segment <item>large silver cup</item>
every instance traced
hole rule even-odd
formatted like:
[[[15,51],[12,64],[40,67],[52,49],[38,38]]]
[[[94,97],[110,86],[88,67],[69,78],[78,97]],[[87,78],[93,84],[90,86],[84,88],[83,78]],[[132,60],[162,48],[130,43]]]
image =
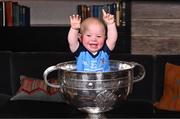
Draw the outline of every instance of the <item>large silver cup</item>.
[[[44,72],[43,76],[44,76],[45,83],[49,86],[57,88],[60,88],[60,93],[62,93],[67,103],[76,106],[79,110],[84,111],[88,113],[90,118],[94,118],[94,114],[100,114],[107,111],[111,110],[116,102],[119,101],[126,99],[126,98],[132,90],[133,86],[134,83],[140,81],[144,78],[145,74],[145,70],[143,66],[141,64],[133,62],[120,61],[116,60],[110,60],[110,71],[108,72],[80,72],[76,71],[76,63],[75,61],[71,61],[60,63],[56,65],[48,67]],[[59,84],[53,84],[49,83],[47,77],[50,72],[54,71],[58,69],[58,72]],[[135,68],[136,69],[136,73],[134,73]]]

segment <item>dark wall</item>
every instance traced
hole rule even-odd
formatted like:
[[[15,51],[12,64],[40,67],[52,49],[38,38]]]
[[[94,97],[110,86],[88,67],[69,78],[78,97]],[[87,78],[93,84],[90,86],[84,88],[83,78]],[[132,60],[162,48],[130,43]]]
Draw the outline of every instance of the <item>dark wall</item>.
[[[70,51],[69,48],[67,40],[68,30],[69,32],[69,27],[5,27],[0,30],[1,40],[0,46],[0,50],[8,50],[17,52],[26,51],[28,52],[33,51],[49,51],[47,52],[54,51]],[[128,38],[128,34],[126,34],[126,29],[122,29],[118,28],[119,36],[114,52],[119,52],[128,53],[130,52],[130,48],[129,43],[130,39]]]
[[[1,37],[0,50],[5,50],[18,51],[16,52],[23,51],[67,51],[69,50],[67,42],[67,37],[68,29],[70,28],[64,27],[14,27],[10,28],[2,28],[0,31]]]

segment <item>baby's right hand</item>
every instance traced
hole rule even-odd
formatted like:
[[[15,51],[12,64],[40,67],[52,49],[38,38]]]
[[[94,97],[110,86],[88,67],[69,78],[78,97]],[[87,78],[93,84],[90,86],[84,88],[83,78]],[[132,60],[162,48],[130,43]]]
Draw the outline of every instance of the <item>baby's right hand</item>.
[[[70,24],[72,29],[78,30],[80,27],[81,19],[79,15],[74,15],[70,16]]]
[[[113,24],[115,21],[114,15],[111,14],[106,12],[104,9],[102,9],[103,17],[104,20],[107,25],[109,24]]]

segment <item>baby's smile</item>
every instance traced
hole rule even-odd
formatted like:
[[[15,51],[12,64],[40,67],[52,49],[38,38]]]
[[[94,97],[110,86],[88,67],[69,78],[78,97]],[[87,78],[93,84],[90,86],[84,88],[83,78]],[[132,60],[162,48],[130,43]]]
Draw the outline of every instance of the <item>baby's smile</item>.
[[[98,47],[98,44],[96,43],[90,43],[89,45],[91,46],[89,47],[96,48]]]

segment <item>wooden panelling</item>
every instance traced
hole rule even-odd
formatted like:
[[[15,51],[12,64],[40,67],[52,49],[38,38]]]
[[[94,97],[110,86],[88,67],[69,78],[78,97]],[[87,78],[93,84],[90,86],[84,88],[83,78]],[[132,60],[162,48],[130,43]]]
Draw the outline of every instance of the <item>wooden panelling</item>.
[[[133,1],[132,4],[131,15],[132,13],[132,20],[131,24],[132,28],[131,27],[132,33],[132,53],[135,54],[180,54],[180,2],[176,1]]]
[[[163,36],[161,37],[168,36],[180,36],[180,19],[134,19],[132,22],[132,35],[135,36]]]
[[[132,1],[132,18],[136,19],[141,18],[153,18],[158,19],[156,18],[161,19],[172,18],[180,18],[180,1],[174,0],[164,1],[166,0],[162,1],[164,0],[158,1],[154,0],[150,0],[148,1]]]
[[[178,37],[158,37],[154,36],[156,37],[150,36],[135,36],[137,37],[132,37],[132,43],[133,45],[132,50],[132,54],[150,54],[154,55],[159,54],[179,54],[180,52],[180,36]]]

